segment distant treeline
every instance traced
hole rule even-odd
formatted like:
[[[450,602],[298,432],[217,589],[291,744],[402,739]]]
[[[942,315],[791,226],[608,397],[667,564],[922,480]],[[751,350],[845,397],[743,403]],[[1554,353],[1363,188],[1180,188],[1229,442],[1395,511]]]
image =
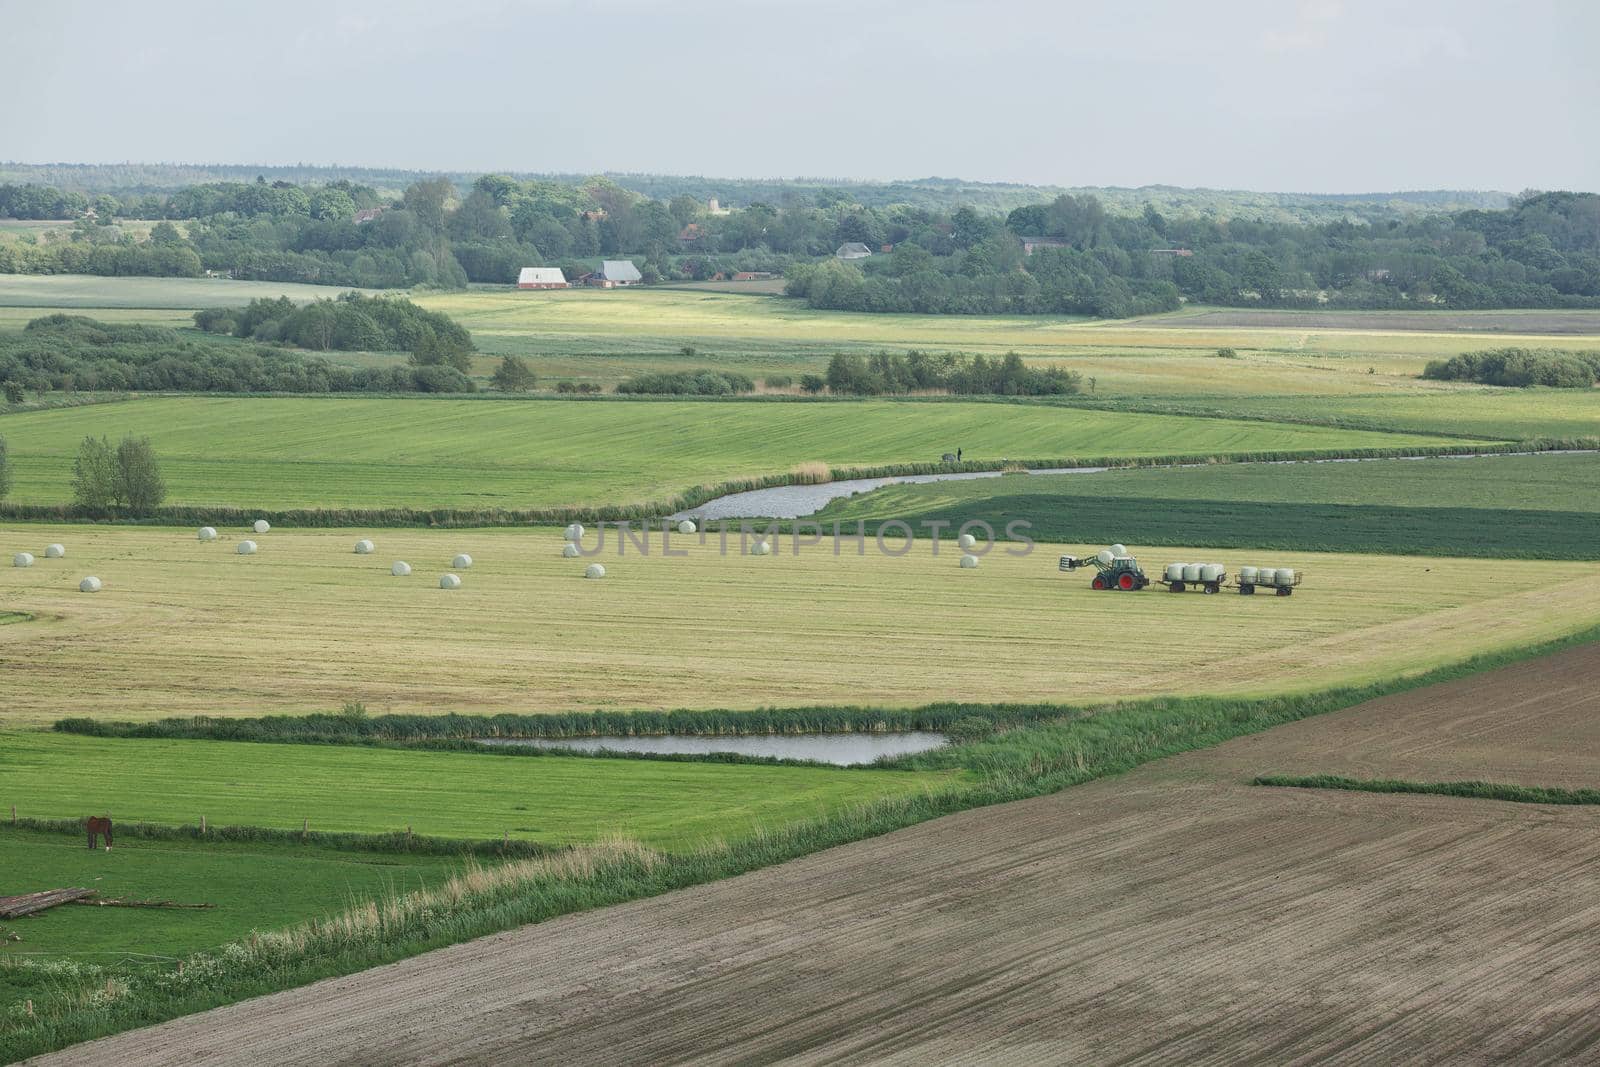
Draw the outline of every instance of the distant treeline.
[[[1137,206],[1088,194],[1045,195],[1002,214],[995,201],[973,192],[970,202],[862,202],[851,187],[797,183],[775,200],[756,199],[727,208],[656,182],[642,183],[661,195],[643,195],[612,179],[544,180],[484,174],[464,189],[448,178],[413,181],[398,198],[349,181],[303,186],[284,181],[214,182],[120,200],[28,186],[0,187],[0,213],[82,209],[66,239],[39,240],[30,235],[0,243],[0,271],[191,274],[207,270],[244,278],[379,288],[514,283],[520,266],[555,265],[576,278],[602,257],[636,259],[644,281],[710,278],[740,271],[782,272],[790,293],[819,308],[874,312],[1134,315],[1174,309],[1182,303],[1299,308],[1600,308],[1600,195],[1558,192],[1521,195],[1507,209],[1361,213],[1355,210],[1308,220],[1265,212],[1162,214],[1160,189]],[[185,220],[185,234],[167,223],[139,242],[111,222],[131,217]]]
[[[320,300],[300,306],[286,297],[255,299],[243,308],[205,309],[194,314],[194,321],[201,330],[270,343],[282,343],[317,351],[403,351],[413,353],[419,363],[453,363],[458,365],[474,348],[469,332],[444,314],[425,310],[404,298],[370,297],[352,291],[332,300]]]
[[[111,324],[80,316],[55,314],[30,321],[22,331],[0,332],[0,383],[9,398],[22,391],[75,390],[275,393],[378,392],[473,392],[476,386],[460,370],[447,364],[411,365],[381,368],[353,368],[334,365],[323,358],[280,347],[187,339],[171,329],[140,324]]]
[[[1496,349],[1464,353],[1446,360],[1428,362],[1421,376],[1428,379],[1468,381],[1491,385],[1516,387],[1541,386],[1564,388],[1592,388],[1600,379],[1600,351],[1582,351],[1507,347]]]
[[[831,359],[825,380],[831,394],[860,396],[940,391],[964,395],[1053,396],[1077,394],[1081,388],[1082,376],[1059,367],[1041,369],[1029,368],[1014,351],[997,360],[946,352],[931,353],[914,350],[905,354],[878,352],[868,356],[839,354]]]

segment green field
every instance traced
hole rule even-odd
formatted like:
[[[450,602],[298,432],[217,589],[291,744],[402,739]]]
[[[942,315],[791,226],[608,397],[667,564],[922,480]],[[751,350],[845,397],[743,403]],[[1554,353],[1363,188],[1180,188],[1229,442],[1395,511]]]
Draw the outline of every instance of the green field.
[[[105,811],[122,820],[168,824],[247,825],[295,829],[305,824],[324,831],[391,832],[411,827],[416,834],[473,840],[509,837],[556,845],[584,843],[620,836],[662,848],[685,848],[719,837],[736,837],[760,828],[821,815],[840,807],[940,785],[944,774],[785,766],[440,752],[209,741],[119,740],[53,734],[0,732],[0,803],[17,803],[19,813],[43,818],[74,817],[87,810]]]
[[[815,518],[822,523],[868,521],[870,529],[888,518],[914,522],[985,520],[998,532],[1012,519],[1027,519],[1033,538],[1089,544],[1119,541],[1429,555],[1600,559],[1600,454],[1546,455],[1423,460],[1385,460],[1294,465],[1246,464],[1180,469],[1120,470],[1076,475],[1012,475],[997,479],[889,486],[832,504]]]
[[[1038,702],[1197,692],[1243,694],[1296,690],[1385,677],[1510,644],[1558,636],[1594,622],[1600,602],[1600,564],[1310,553],[1290,550],[1141,547],[1137,530],[1122,536],[1148,566],[1189,559],[1298,568],[1309,575],[1299,595],[1286,598],[1095,594],[1082,574],[1057,573],[1058,546],[1039,544],[1029,556],[991,552],[976,571],[960,569],[948,539],[939,555],[922,539],[900,557],[844,542],[799,548],[787,537],[769,557],[744,556],[734,535],[724,556],[717,538],[674,537],[667,557],[657,530],[647,557],[607,536],[604,581],[584,581],[585,560],[562,558],[559,530],[533,528],[452,530],[287,530],[261,535],[256,556],[235,554],[242,530],[225,529],[222,542],[201,544],[191,528],[17,525],[0,528],[0,558],[25,548],[40,557],[32,568],[0,567],[0,609],[35,615],[34,621],[0,627],[0,670],[7,688],[0,725],[36,725],[69,715],[142,721],[175,715],[334,711],[347,701],[362,701],[374,714],[868,705],[906,707],[948,700]],[[475,557],[460,590],[440,590],[436,580],[460,551]],[[1113,657],[1063,654],[1083,634],[1121,650]],[[85,573],[103,578],[100,594],[77,592]],[[66,559],[45,560],[42,546],[64,543]],[[353,554],[358,537],[374,538],[376,554]],[[388,573],[395,558],[416,568],[406,579]]]
[[[112,963],[124,958],[178,957],[246,936],[253,929],[268,929],[341,910],[355,900],[391,895],[439,882],[461,868],[462,860],[453,857],[347,851],[307,845],[140,839],[123,836],[111,851],[88,850],[81,835],[16,830],[0,825],[0,895],[71,886],[94,888],[102,897],[212,904],[213,909],[113,909],[71,905],[2,923],[22,936],[21,942],[0,941],[0,1002],[6,1002],[18,975],[2,963],[42,955],[73,957],[87,962]]]
[[[940,454],[961,448],[968,460],[1083,458],[1437,445],[1438,439],[1329,428],[973,402],[782,402],[606,401],[191,397],[151,399],[0,416],[14,471],[13,501],[56,504],[70,500],[72,463],[83,436],[149,435],[161,460],[171,504],[233,505],[266,509],[409,506],[479,508],[619,504],[662,500],[694,486],[783,472],[810,460],[837,466],[939,461]]]
[[[217,278],[106,277],[86,275],[0,275],[0,307],[29,309],[31,313],[46,314],[59,310],[113,309],[134,310],[138,309],[191,311],[203,308],[241,306],[256,298],[286,296],[299,302],[332,297],[347,289],[335,287],[283,282],[239,281]]]

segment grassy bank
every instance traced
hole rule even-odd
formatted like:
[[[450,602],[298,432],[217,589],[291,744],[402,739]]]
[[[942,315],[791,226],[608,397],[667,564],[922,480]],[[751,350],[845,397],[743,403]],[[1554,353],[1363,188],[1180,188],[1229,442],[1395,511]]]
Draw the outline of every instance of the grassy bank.
[[[835,811],[827,816],[708,844],[686,852],[658,853],[631,845],[601,845],[457,879],[435,893],[407,895],[195,958],[181,974],[173,967],[110,981],[99,972],[63,984],[28,1016],[9,1005],[0,1025],[0,1058],[18,1058],[81,1040],[375,965],[508,927],[743,873],[837,844],[872,836],[961,809],[1036,796],[1136,767],[1142,763],[1376,698],[1600,639],[1600,629],[1593,628],[1555,641],[1482,655],[1419,675],[1365,685],[1257,701],[1188,698],[1130,703],[1082,716],[1015,729],[989,740],[908,758],[903,766],[967,771],[947,788],[897,796]]]

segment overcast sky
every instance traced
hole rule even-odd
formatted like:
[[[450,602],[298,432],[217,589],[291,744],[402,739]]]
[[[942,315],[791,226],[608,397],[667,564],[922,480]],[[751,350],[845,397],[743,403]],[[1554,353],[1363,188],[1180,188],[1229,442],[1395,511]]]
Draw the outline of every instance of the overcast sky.
[[[931,175],[1069,185],[1175,185],[1322,192],[1457,188],[1600,190],[1600,4],[1584,0],[1375,0],[1201,0],[946,2],[939,0],[524,0],[173,2],[0,1],[7,88],[0,109],[0,158],[18,161],[308,163],[462,170],[637,171],[743,177],[806,176],[888,179]]]

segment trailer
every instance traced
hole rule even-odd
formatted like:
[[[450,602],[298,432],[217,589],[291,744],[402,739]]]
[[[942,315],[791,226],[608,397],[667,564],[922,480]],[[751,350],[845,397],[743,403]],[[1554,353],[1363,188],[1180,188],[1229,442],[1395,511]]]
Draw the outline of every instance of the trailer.
[[[1214,563],[1171,563],[1164,568],[1163,575],[1158,581],[1173,593],[1181,593],[1191,590],[1197,590],[1205,594],[1217,594],[1228,581],[1229,577],[1223,565]]]
[[[1291,596],[1295,587],[1301,584],[1304,572],[1289,568],[1267,568],[1247,566],[1240,569],[1238,580],[1238,587],[1241,595],[1254,595],[1258,589],[1270,590],[1279,596]]]

